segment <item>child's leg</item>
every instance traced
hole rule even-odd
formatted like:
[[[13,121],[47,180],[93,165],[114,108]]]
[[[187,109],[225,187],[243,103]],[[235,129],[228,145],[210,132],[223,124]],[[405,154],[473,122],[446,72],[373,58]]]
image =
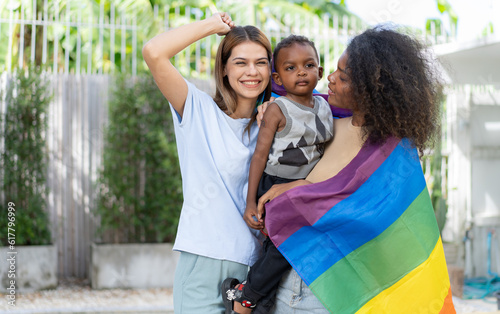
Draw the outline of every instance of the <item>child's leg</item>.
[[[271,240],[267,237],[263,245],[263,255],[251,268],[247,276],[247,281],[239,285],[235,284],[234,278],[227,278],[222,284],[221,290],[227,314],[235,312],[243,314],[250,313],[260,299],[264,303],[258,306],[257,312],[262,313],[266,313],[271,309],[274,304],[275,294],[282,276],[290,267],[288,262],[275,247]],[[283,183],[295,181],[291,179],[286,179],[269,175],[264,172],[259,183],[257,194],[257,199],[270,189],[272,185],[279,183]]]
[[[271,312],[275,305],[276,301],[276,295],[280,284],[279,284],[274,288],[273,289],[274,291],[260,299],[257,305],[253,310],[252,313],[255,314],[266,314],[271,313]]]
[[[224,281],[223,286],[222,293],[226,295],[226,307],[228,311],[233,300],[232,307],[237,313],[246,313],[249,308],[254,308],[263,297],[268,307],[261,307],[260,311],[273,306],[270,298],[274,295],[282,276],[290,267],[287,261],[276,248],[268,237],[263,243],[264,253],[251,268],[247,276],[247,281],[235,286],[233,281],[230,282],[236,287],[228,290],[229,280]]]
[[[244,307],[241,303],[235,302],[234,305],[234,312],[238,314],[248,314],[252,313],[253,310],[250,308]]]
[[[239,284],[239,280],[232,278],[226,278],[222,283],[221,287],[221,291],[225,308],[225,314],[249,314],[252,312],[252,308],[246,307],[243,306],[241,302],[235,301],[238,297],[241,297],[241,291],[243,286]]]
[[[264,242],[265,254],[251,267],[247,277],[247,283],[243,289],[243,294],[251,297],[260,296],[258,300],[264,296],[274,293],[284,273],[292,267],[274,245],[270,239],[266,238]]]

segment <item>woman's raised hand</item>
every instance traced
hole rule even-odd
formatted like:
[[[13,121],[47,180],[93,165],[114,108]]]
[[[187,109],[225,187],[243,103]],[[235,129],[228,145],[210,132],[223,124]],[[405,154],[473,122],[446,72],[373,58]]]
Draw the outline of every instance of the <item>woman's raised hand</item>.
[[[209,19],[213,19],[216,24],[216,31],[217,35],[222,36],[227,34],[235,25],[231,18],[229,14],[225,12],[220,12],[213,14]]]

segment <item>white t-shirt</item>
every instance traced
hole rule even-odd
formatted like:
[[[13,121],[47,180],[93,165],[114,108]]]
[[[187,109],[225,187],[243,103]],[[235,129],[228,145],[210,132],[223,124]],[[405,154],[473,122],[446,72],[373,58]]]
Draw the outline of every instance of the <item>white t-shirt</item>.
[[[250,139],[245,129],[250,119],[233,119],[222,112],[210,96],[199,90],[191,83],[186,81],[188,85],[188,93],[183,113],[182,120],[171,105],[175,129],[176,139],[182,177],[184,201],[175,242],[174,249],[212,258],[237,262],[251,266],[259,256],[262,239],[259,232],[248,227],[242,217],[245,210],[250,160],[255,148],[258,131],[256,123],[251,126]]]

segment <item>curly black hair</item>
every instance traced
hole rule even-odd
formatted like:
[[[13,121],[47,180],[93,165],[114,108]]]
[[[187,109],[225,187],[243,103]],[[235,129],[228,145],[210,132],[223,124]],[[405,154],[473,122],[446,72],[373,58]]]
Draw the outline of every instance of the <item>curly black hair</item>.
[[[426,47],[420,42],[411,36],[383,26],[378,26],[367,30],[352,39],[346,50],[347,56],[347,68],[351,81],[356,109],[364,115],[364,131],[371,143],[382,143],[390,137],[409,138],[417,148],[422,157],[425,147],[430,147],[434,144],[439,129],[440,115],[440,101],[442,86],[441,80],[433,61],[426,53]]]

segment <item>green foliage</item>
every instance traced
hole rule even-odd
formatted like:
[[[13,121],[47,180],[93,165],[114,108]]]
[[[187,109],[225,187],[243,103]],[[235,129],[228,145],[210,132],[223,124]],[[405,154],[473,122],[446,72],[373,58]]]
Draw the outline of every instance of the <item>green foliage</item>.
[[[345,1],[340,1],[339,4],[335,3],[331,1],[320,0],[308,1],[294,0],[291,1],[304,8],[310,12],[312,12],[321,18],[325,14],[332,16],[336,15],[340,17],[345,15],[350,17],[354,17],[359,23],[360,21],[359,17],[355,16],[355,15],[346,9]]]
[[[485,28],[483,29],[482,34],[483,37],[489,36],[489,35],[494,33],[494,26],[492,22],[489,22]]]
[[[46,69],[52,69],[55,57],[57,53],[57,71],[64,69],[66,50],[69,55],[68,67],[70,71],[77,72],[77,54],[80,54],[80,70],[84,72],[89,69],[93,73],[98,73],[100,66],[106,74],[112,70],[132,73],[132,67],[134,34],[130,29],[135,21],[140,29],[136,34],[138,44],[158,33],[161,25],[155,22],[153,8],[149,0],[125,1],[115,1],[105,0],[101,1],[87,0],[79,1],[61,0],[35,1],[36,9],[33,8],[33,1],[29,0],[6,1],[7,7],[0,0],[0,18],[9,19],[11,11],[14,19],[32,19],[36,10],[36,20],[40,17],[42,21],[49,21],[48,27],[37,26],[35,35],[31,24],[24,24],[24,29],[15,23],[12,30],[4,23],[0,29],[0,69],[8,66],[12,68],[18,67],[20,55],[21,34],[25,34],[23,39],[24,51],[22,64],[30,63],[31,51],[35,50],[35,64]],[[95,25],[99,24],[101,4],[102,4],[104,24],[114,15],[117,23],[126,24],[129,29],[123,34],[119,26],[113,31],[114,41],[114,63],[111,62],[111,52],[109,44],[111,40],[111,31],[101,32]],[[72,25],[67,29],[65,25],[57,23],[50,25],[57,18],[63,23],[67,20],[72,21]],[[79,31],[75,25],[76,21],[87,25],[91,23],[93,27],[79,27]],[[125,55],[121,55],[121,41],[125,42]],[[81,51],[77,50],[77,42],[79,36],[82,43]],[[46,49],[46,63],[42,61],[43,49]],[[9,49],[12,53],[9,66],[7,56]],[[31,47],[32,36],[35,36],[35,47]],[[140,58],[140,48],[136,48],[136,57]],[[24,8],[24,17],[21,17],[21,8]],[[9,36],[13,37],[9,48]],[[46,48],[42,46],[46,36]],[[102,46],[98,41],[102,35]],[[54,17],[55,12],[59,17]]]
[[[14,22],[14,28],[0,27],[0,66],[14,68],[18,66],[21,55],[20,51],[24,50],[22,63],[27,64],[31,57],[31,50],[35,53],[35,64],[52,70],[55,56],[57,55],[57,70],[63,70],[66,65],[70,72],[87,72],[96,73],[102,69],[102,73],[133,73],[133,60],[137,60],[138,72],[148,69],[141,55],[141,45],[164,30],[166,25],[174,27],[206,18],[217,11],[229,12],[240,25],[252,25],[263,26],[267,24],[280,29],[281,33],[288,33],[291,22],[298,30],[326,14],[330,16],[339,16],[339,23],[343,24],[343,16],[349,16],[348,28],[352,30],[352,20],[361,26],[361,20],[346,9],[344,1],[338,4],[323,0],[306,1],[264,0],[238,1],[182,0],[162,1],[158,0],[112,1],[108,0],[96,1],[92,0],[72,1],[36,0],[36,9],[33,9],[32,0],[8,0],[8,6],[12,11],[4,9],[6,5],[0,1],[0,18],[9,19],[11,11],[13,19],[21,19],[21,8],[25,8],[24,19],[31,19],[36,10],[43,21],[49,19],[52,24],[52,16],[57,13],[60,22],[71,21],[79,21],[86,26],[77,28],[75,22],[67,28],[64,24],[55,23],[46,27],[37,26],[34,35],[31,23],[24,24],[24,29]],[[202,42],[199,53],[204,57],[207,49],[213,49],[211,60],[203,60],[198,65],[195,61],[195,49],[190,48],[189,58],[186,62],[182,54],[177,68],[185,75],[201,78],[207,75],[201,70],[209,64],[213,67],[217,42],[213,39],[209,48]],[[127,24],[129,29],[123,33],[120,25],[111,31],[107,26],[104,31],[100,31],[98,26],[103,18],[104,24],[113,23],[112,16],[118,24]],[[300,23],[289,18],[300,15]],[[46,63],[41,59],[46,48]],[[268,34],[272,43],[276,41],[272,34]],[[135,33],[130,29],[136,23],[137,29]],[[78,50],[78,37],[83,46]],[[31,47],[33,35],[35,39],[35,47]],[[45,49],[43,45],[44,35],[47,40]],[[125,47],[125,54],[121,50],[122,41]],[[12,54],[7,66],[9,50]],[[23,41],[24,49],[18,49]],[[68,64],[64,63],[68,53]],[[332,19],[329,26],[334,27]],[[88,27],[91,21],[93,28]],[[186,12],[191,12],[188,18]]]
[[[440,232],[443,230],[446,220],[447,209],[446,196],[442,192],[443,176],[442,167],[443,157],[441,151],[441,142],[439,141],[436,145],[436,147],[432,155],[425,156],[423,166],[425,173],[430,173],[430,177],[427,180],[428,187],[430,191],[431,201],[433,205],[435,214]],[[426,169],[428,167],[431,169]]]
[[[3,171],[1,186],[4,195],[0,205],[0,225],[3,231],[0,235],[1,244],[7,244],[7,207],[9,202],[15,203],[15,233],[16,245],[43,245],[51,243],[51,236],[48,216],[46,210],[46,197],[48,192],[45,186],[48,160],[46,142],[44,136],[47,130],[47,111],[50,99],[48,82],[44,80],[39,69],[32,68],[27,71],[17,72],[9,79],[5,97],[6,111],[1,117],[3,130],[0,130],[1,140],[5,142],[0,167]]]
[[[118,77],[109,110],[109,122],[105,135],[105,143],[102,169],[99,181],[100,193],[97,212],[101,219],[100,230],[103,242],[118,243],[168,242],[173,240],[176,232],[182,201],[182,188],[171,113],[168,104],[151,77],[143,75],[132,80],[124,77]]]
[[[443,23],[442,20],[437,18],[438,19],[427,19],[426,22],[426,30],[427,34],[431,34],[432,24],[434,24],[434,28],[436,36],[437,35],[443,35],[445,34],[441,34],[442,24]]]
[[[436,0],[438,10],[443,14],[443,13],[447,13],[449,16],[451,23],[455,25],[456,27],[458,20],[458,16],[448,1],[449,0]]]
[[[457,29],[458,20],[458,16],[448,1],[449,0],[436,0],[437,8],[441,14],[447,14],[449,17],[450,26],[449,24],[450,29]],[[435,30],[435,35],[439,36],[446,35],[441,33],[443,21],[439,18],[426,19],[426,32],[428,35],[432,34],[431,25],[434,24]],[[451,33],[447,35],[455,35]]]

